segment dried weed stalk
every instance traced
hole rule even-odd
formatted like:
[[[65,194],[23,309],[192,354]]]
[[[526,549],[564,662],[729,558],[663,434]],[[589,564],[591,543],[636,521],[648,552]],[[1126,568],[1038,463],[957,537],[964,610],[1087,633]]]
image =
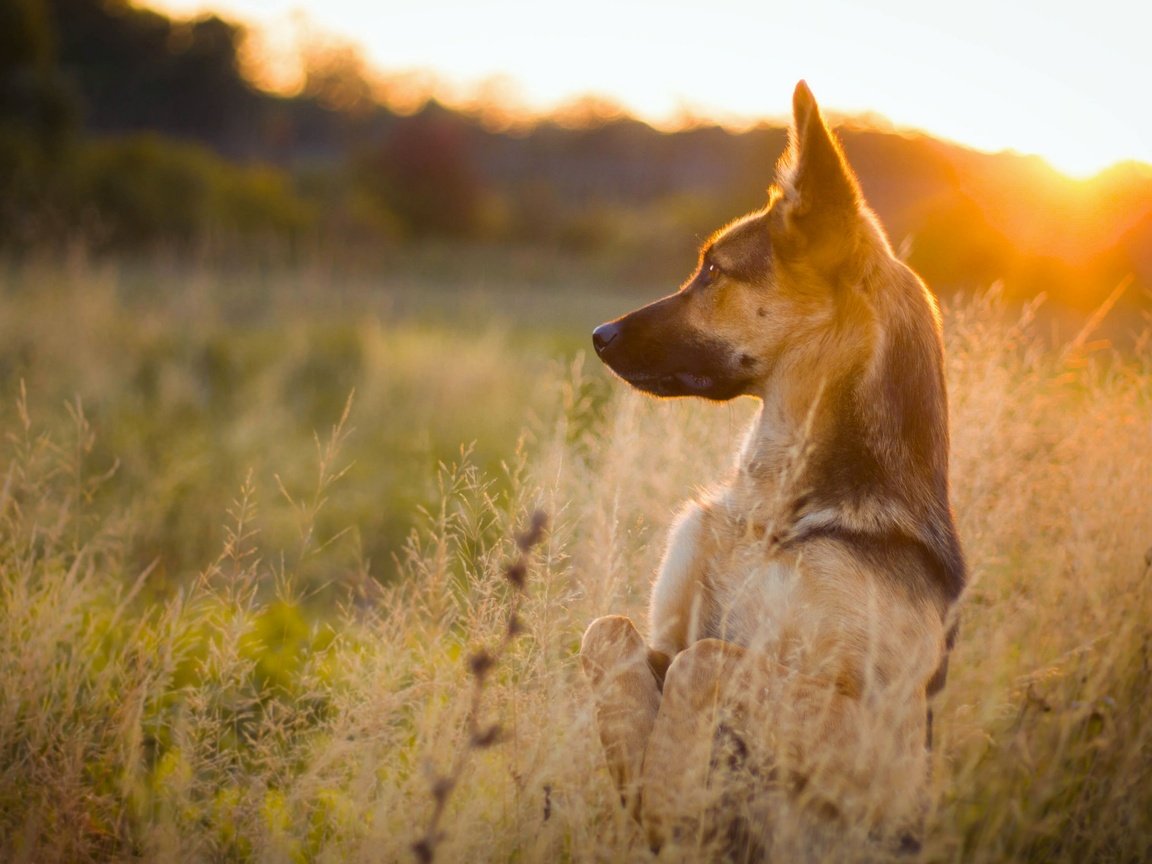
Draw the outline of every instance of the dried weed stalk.
[[[547,524],[547,515],[539,509],[533,513],[527,528],[515,536],[517,556],[504,567],[504,576],[514,590],[504,633],[499,643],[490,649],[480,648],[468,657],[467,662],[473,683],[471,700],[466,719],[467,738],[456,754],[450,771],[432,778],[431,789],[435,806],[424,834],[412,844],[412,850],[419,864],[430,864],[434,861],[438,845],[445,838],[440,826],[450,795],[458,785],[470,757],[474,752],[494,746],[503,740],[503,730],[499,722],[483,723],[480,718],[481,703],[489,676],[506,653],[514,639],[526,631],[519,614],[526,591],[528,570],[532,551],[543,539]]]

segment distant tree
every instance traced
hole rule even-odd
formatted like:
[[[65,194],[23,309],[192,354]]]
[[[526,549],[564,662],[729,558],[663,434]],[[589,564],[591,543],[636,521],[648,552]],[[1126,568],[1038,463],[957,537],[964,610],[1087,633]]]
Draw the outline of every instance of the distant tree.
[[[239,155],[254,132],[253,113],[260,99],[241,73],[240,52],[244,36],[243,30],[213,15],[184,23],[119,0],[49,0],[58,30],[61,68],[74,80],[83,104],[85,127],[96,132],[154,131],[199,141],[222,153]]]
[[[21,223],[32,218],[45,197],[45,188],[60,160],[70,138],[74,121],[73,102],[69,91],[56,66],[53,33],[44,0],[4,0],[0,5],[0,239],[10,239]]]
[[[331,110],[352,113],[363,113],[375,107],[375,96],[368,66],[359,48],[352,42],[328,36],[315,36],[301,46],[304,74],[302,95]]]
[[[69,94],[56,68],[56,54],[53,33],[43,0],[6,0],[0,7],[0,124],[6,129],[20,128],[35,136],[44,145],[55,147],[66,137],[72,117]]]
[[[397,125],[382,147],[363,153],[357,161],[356,176],[414,235],[466,236],[479,228],[483,188],[462,118],[433,103],[418,114]]]
[[[255,104],[255,94],[240,71],[239,53],[243,40],[243,31],[214,15],[178,25],[172,29],[168,49],[170,59],[166,83],[168,97],[164,102],[170,111],[167,132],[187,137],[200,137],[224,151],[237,150],[235,138],[249,121],[248,115]]]

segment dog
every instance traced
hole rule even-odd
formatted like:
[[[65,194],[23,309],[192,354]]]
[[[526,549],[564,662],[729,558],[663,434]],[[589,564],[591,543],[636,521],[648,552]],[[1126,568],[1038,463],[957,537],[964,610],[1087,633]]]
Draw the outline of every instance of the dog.
[[[955,634],[955,605],[965,585],[965,566],[949,499],[947,405],[939,308],[926,286],[895,254],[804,80],[795,89],[788,149],[778,163],[766,206],[726,225],[702,246],[696,271],[677,292],[594,329],[596,355],[622,380],[654,397],[698,397],[719,402],[748,395],[762,402],[730,477],[679,513],[651,591],[647,642],[627,617],[606,615],[588,626],[579,653],[594,698],[598,735],[623,804],[642,824],[652,848],[677,847],[691,858],[799,860],[826,857],[830,848],[917,849],[925,804],[931,729],[930,698],[943,687]]]

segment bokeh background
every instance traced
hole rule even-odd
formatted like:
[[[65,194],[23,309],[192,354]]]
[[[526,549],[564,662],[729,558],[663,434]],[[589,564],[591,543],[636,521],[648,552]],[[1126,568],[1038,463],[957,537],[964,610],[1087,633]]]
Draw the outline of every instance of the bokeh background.
[[[627,390],[587,355],[592,327],[676,288],[695,268],[697,246],[718,226],[765,202],[797,78],[810,80],[894,245],[942,299],[951,404],[953,501],[971,572],[949,683],[938,704],[925,861],[1152,861],[1152,597],[1146,551],[1152,542],[1152,180],[1145,11],[1114,3],[760,3],[377,3],[334,0],[294,10],[271,0],[173,1],[152,8],[116,0],[0,0],[0,861],[652,861],[604,767],[576,655],[582,630],[595,616],[619,612],[641,620],[666,528],[682,501],[723,472],[756,405],[646,400]],[[518,530],[541,508],[551,527],[528,557],[526,594],[505,578]],[[499,657],[480,687],[472,670],[479,650]]]
[[[791,13],[721,7],[689,23],[676,3],[662,14],[599,16],[594,5],[576,26],[567,13],[545,31],[548,12],[502,2],[489,7],[361,10],[339,4],[348,33],[323,30],[303,8],[279,27],[235,23],[208,12],[184,18],[122,2],[89,0],[8,0],[0,75],[0,240],[8,250],[43,249],[77,241],[96,253],[171,250],[243,258],[325,255],[383,271],[429,240],[594,260],[620,282],[675,285],[691,266],[695,244],[722,221],[761,203],[784,138],[790,87],[806,73],[831,111],[854,110],[840,131],[869,199],[912,264],[944,295],[1002,281],[1009,297],[1026,301],[1043,291],[1053,311],[1091,312],[1125,277],[1134,281],[1117,306],[1121,314],[1141,307],[1152,275],[1152,196],[1148,136],[1133,102],[1143,68],[1126,35],[1148,22],[1105,8],[1089,22],[1065,9],[1007,13],[978,53],[973,29],[990,23],[989,10],[975,6],[964,23],[941,13],[933,31],[878,5],[867,30],[846,39],[831,7],[800,21]],[[1033,156],[970,149],[956,140],[1045,154],[1090,176],[1073,179]],[[663,111],[651,85],[653,56],[680,72],[665,85]],[[355,36],[400,55],[380,70]],[[760,24],[769,32],[762,62],[747,49]],[[676,56],[693,22],[700,28],[696,52]],[[874,103],[861,107],[858,89],[874,81]],[[1008,29],[1018,52],[994,52]],[[712,103],[691,84],[696,78],[711,87]],[[898,127],[877,114],[886,106],[901,119]],[[937,124],[948,138],[911,130]],[[510,52],[516,42],[536,45],[532,54]],[[267,4],[234,2],[253,14]],[[568,94],[583,79],[587,94]],[[399,49],[410,42],[426,54]]]

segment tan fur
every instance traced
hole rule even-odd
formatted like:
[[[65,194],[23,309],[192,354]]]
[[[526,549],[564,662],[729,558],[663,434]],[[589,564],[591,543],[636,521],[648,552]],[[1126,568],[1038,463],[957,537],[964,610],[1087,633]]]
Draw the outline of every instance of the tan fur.
[[[597,330],[597,351],[626,380],[660,395],[755,396],[763,403],[732,474],[704,499],[689,503],[674,524],[650,600],[649,649],[628,619],[616,616],[592,622],[580,651],[593,688],[602,742],[622,798],[643,824],[653,846],[720,850],[730,857],[755,859],[774,852],[820,856],[820,832],[835,831],[864,843],[896,844],[915,833],[926,775],[927,699],[942,684],[950,637],[950,610],[963,584],[963,567],[947,501],[947,436],[938,315],[934,301],[919,279],[895,258],[803,81],[797,88],[793,145],[781,164],[767,207],[731,223],[704,245],[699,272],[680,292]]]

